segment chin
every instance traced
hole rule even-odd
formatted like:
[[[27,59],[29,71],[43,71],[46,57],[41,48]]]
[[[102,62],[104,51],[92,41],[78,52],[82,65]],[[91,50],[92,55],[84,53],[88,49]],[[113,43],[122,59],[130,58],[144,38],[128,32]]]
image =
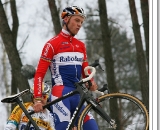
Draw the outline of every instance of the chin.
[[[76,35],[77,35],[78,32],[77,32],[75,33],[73,34]]]

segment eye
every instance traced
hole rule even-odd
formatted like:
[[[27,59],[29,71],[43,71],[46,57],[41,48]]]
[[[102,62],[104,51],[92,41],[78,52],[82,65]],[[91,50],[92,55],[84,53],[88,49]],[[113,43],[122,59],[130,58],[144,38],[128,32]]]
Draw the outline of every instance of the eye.
[[[75,19],[76,22],[80,22],[80,20],[79,19]]]

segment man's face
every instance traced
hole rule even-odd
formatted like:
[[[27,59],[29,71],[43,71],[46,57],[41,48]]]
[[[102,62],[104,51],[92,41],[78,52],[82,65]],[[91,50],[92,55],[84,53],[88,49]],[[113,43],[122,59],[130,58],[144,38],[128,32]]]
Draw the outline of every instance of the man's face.
[[[66,24],[67,22],[68,26],[68,27],[72,34],[76,35],[80,29],[82,25],[83,21],[84,23],[84,18],[82,16],[74,15],[75,16],[71,16],[67,17],[66,21],[67,20]]]

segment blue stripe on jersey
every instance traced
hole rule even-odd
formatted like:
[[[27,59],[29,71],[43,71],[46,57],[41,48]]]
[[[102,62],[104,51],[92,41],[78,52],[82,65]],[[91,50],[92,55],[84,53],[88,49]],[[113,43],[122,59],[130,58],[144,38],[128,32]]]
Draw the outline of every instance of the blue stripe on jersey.
[[[80,80],[81,76],[83,58],[83,54],[79,52],[63,52],[65,53],[60,53],[54,56],[53,59],[52,63],[51,63],[50,67],[52,78],[52,85],[63,85],[67,86],[74,87],[75,82],[78,82]]]
[[[65,66],[59,66],[59,74],[55,74],[55,76],[52,76],[53,85],[57,84],[58,85],[63,85],[72,87],[76,87],[74,86],[73,86],[75,82],[78,82],[80,80],[81,76],[81,69],[82,69],[81,65],[67,65]],[[60,84],[61,83],[63,84]]]

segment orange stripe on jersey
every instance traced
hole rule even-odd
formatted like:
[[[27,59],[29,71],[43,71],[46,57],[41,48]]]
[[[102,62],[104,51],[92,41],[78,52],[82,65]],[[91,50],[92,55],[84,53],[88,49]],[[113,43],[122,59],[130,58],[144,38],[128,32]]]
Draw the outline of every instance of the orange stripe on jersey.
[[[41,59],[48,62],[51,62],[51,59],[48,59],[42,56],[41,55]]]

